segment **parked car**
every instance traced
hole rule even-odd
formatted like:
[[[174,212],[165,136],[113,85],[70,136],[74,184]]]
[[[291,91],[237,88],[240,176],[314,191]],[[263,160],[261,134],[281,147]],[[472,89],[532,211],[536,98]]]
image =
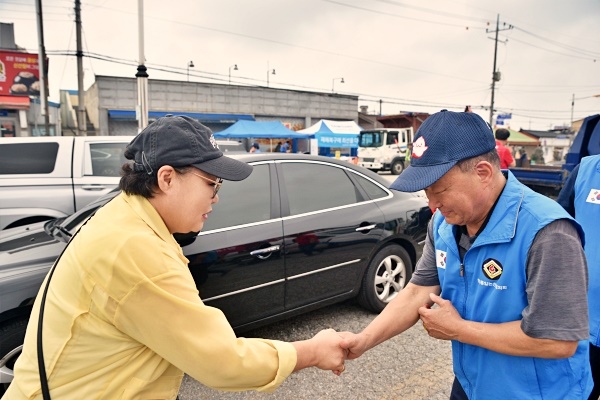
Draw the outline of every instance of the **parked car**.
[[[343,161],[325,157],[297,154],[262,153],[231,156],[254,165],[253,173],[245,180],[238,182],[224,182],[218,200],[201,233],[175,234],[189,261],[189,268],[204,303],[221,309],[237,332],[353,298],[370,311],[379,312],[407,283],[420,256],[431,212],[425,199],[414,194],[391,191],[383,178],[368,170]],[[70,216],[0,231],[0,352],[0,383],[11,382],[13,362],[19,354],[33,301],[49,268],[75,232],[95,211],[119,192],[115,190]]]
[[[0,230],[66,216],[70,215],[110,191],[118,185],[121,165],[127,161],[123,155],[126,145],[132,140],[133,136],[82,136],[74,137],[52,136],[50,137],[24,137],[0,138],[0,225]]]
[[[121,165],[127,161],[123,154],[126,146],[134,136],[93,136],[59,137],[34,137],[0,138],[0,226],[0,230],[33,223],[67,216],[117,187],[120,177]],[[246,153],[244,143],[234,140],[216,140],[220,148],[225,154]]]

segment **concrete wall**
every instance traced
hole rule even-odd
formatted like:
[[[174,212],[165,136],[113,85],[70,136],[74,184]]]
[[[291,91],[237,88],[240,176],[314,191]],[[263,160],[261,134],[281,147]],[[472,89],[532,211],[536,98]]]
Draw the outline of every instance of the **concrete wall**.
[[[316,123],[319,119],[348,120],[358,121],[358,96],[354,96],[271,88],[205,83],[156,80],[149,79],[148,84],[148,111],[209,113],[250,114],[257,120],[279,120],[293,129],[302,129]],[[137,78],[96,76],[96,80],[86,95],[86,106],[90,120],[97,130],[99,135],[132,134],[137,133],[137,125],[126,122],[109,121],[108,110],[135,110],[137,103]],[[135,132],[127,132],[135,126]]]

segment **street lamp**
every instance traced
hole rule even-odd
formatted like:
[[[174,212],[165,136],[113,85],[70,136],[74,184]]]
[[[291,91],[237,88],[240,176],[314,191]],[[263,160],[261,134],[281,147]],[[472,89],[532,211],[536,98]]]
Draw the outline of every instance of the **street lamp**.
[[[595,98],[600,97],[600,94],[592,95],[593,96],[588,96],[577,98],[575,98],[575,94],[572,95],[571,110],[571,124],[570,128],[572,132],[573,128],[573,122],[574,104],[575,100],[579,100],[591,98]]]
[[[194,65],[193,61],[190,61],[187,65],[187,80],[189,83],[189,68],[193,68],[194,66]]]
[[[276,75],[276,73],[275,69],[272,69],[268,68],[267,73],[267,87],[269,87],[269,75]]]
[[[345,83],[344,78],[342,77],[340,78],[334,78],[332,81],[332,93],[334,93],[334,84],[336,80],[340,80],[340,83]]]
[[[233,68],[235,72],[236,70],[237,72],[238,68],[237,64],[235,64],[229,67],[229,84],[231,84],[231,69]]]

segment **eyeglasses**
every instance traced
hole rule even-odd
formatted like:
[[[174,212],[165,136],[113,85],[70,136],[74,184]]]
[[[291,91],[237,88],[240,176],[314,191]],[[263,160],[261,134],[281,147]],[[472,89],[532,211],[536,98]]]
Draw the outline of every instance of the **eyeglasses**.
[[[216,180],[212,180],[194,172],[190,171],[188,172],[190,173],[212,183],[214,185],[214,189],[213,194],[211,198],[214,199],[216,196],[221,187],[223,182],[223,178],[217,178]]]

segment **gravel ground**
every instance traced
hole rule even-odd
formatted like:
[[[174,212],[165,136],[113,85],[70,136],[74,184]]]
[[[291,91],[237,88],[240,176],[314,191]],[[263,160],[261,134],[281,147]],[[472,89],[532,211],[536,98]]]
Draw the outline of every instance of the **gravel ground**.
[[[347,362],[345,373],[338,377],[327,371],[322,371],[314,368],[306,369],[292,375],[272,394],[256,392],[226,393],[213,390],[186,376],[180,391],[180,400],[205,399],[262,399],[266,400],[293,399],[341,399],[389,400],[393,399],[416,400],[448,400],[453,378],[450,343],[429,338],[419,321],[414,327],[374,348],[358,359]],[[244,333],[244,337],[260,337],[290,341],[305,339],[310,337],[322,329],[333,328],[339,331],[361,331],[376,315],[364,310],[352,302],[347,302]]]

